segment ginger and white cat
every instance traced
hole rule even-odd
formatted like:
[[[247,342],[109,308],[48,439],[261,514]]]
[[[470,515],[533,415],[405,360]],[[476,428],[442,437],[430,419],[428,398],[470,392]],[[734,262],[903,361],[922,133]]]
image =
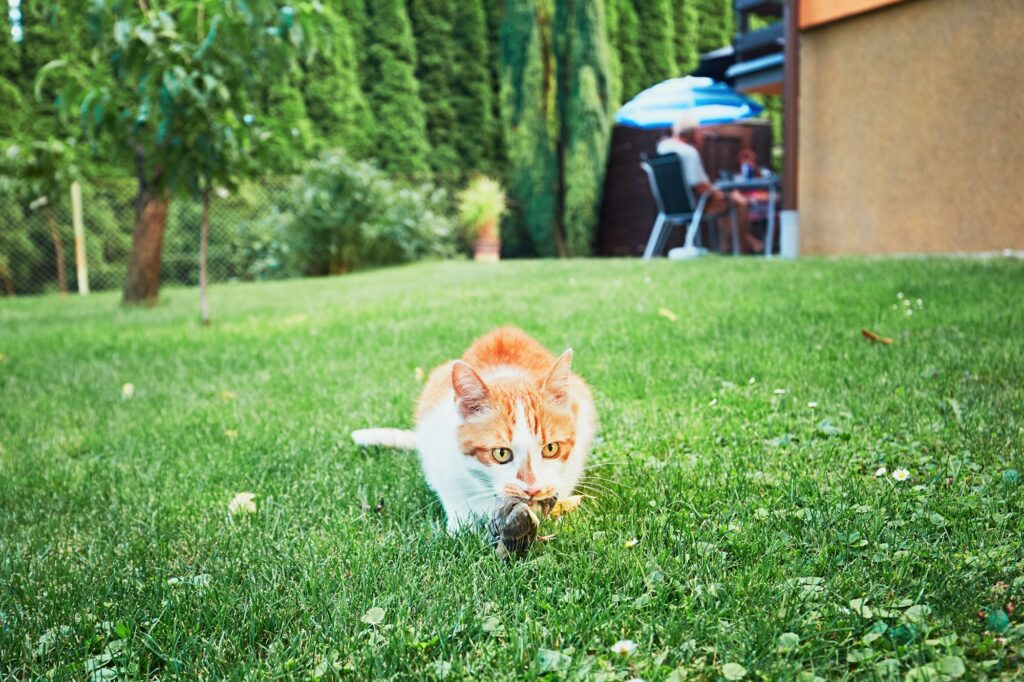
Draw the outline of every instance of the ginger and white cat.
[[[461,359],[446,363],[432,371],[417,405],[415,432],[392,429],[365,429],[352,434],[356,444],[388,446],[418,450],[426,480],[437,494],[445,510],[448,530],[453,532],[478,519],[486,518],[498,498],[510,496],[530,500],[569,496],[581,478],[596,429],[596,418],[591,392],[583,380],[571,372],[572,350],[556,358],[521,330],[513,328],[500,328],[476,340]]]

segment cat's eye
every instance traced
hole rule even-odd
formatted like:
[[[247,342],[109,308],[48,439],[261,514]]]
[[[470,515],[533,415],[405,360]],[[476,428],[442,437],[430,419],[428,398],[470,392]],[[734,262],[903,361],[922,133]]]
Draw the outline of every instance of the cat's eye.
[[[492,457],[497,463],[502,464],[508,463],[512,460],[513,454],[512,450],[510,448],[500,447],[496,447],[491,450]]]
[[[560,446],[558,442],[550,442],[545,445],[542,449],[542,453],[543,457],[548,458],[553,458],[558,456],[560,450]]]

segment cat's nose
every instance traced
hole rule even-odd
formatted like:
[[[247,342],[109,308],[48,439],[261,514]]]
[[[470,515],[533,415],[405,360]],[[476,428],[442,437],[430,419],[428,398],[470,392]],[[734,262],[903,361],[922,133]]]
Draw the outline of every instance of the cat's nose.
[[[543,489],[538,487],[528,487],[523,491],[532,499],[539,495],[543,492]]]

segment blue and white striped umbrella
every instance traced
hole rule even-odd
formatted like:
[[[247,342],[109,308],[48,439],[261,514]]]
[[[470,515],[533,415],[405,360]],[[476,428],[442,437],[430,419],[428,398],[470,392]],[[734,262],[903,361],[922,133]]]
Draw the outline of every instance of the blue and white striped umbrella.
[[[615,123],[643,129],[670,127],[684,110],[690,110],[698,117],[701,125],[725,123],[758,116],[764,108],[752,100],[734,91],[727,85],[705,77],[688,76],[664,81],[641,92],[619,109],[615,116]]]

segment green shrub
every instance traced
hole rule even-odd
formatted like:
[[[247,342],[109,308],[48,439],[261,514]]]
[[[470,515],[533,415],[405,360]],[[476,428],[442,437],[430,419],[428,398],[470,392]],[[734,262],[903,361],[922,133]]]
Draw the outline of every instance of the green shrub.
[[[394,181],[369,162],[355,161],[342,152],[329,152],[313,163],[301,180],[298,205],[288,232],[297,267],[306,274],[315,275],[344,273],[360,267],[405,262],[430,257],[446,257],[454,255],[457,235],[450,213],[449,198],[445,191],[432,185],[410,186]]]
[[[259,219],[239,223],[233,235],[232,251],[234,256],[233,269],[242,280],[260,280],[283,279],[301,274],[295,267],[288,230],[292,220],[292,214],[281,207],[273,206]]]

